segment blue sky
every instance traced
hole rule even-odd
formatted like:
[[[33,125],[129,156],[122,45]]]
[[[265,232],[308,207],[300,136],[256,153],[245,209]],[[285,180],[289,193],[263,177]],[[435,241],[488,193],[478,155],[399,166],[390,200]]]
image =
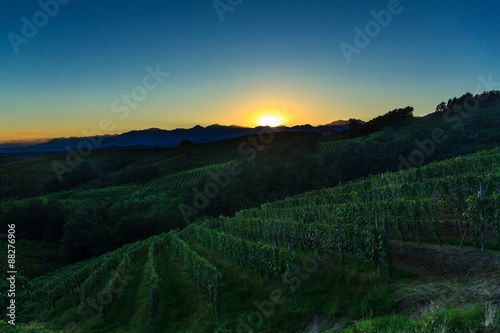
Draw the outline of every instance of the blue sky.
[[[391,1],[280,1],[244,0],[235,6],[239,1],[220,0],[233,10],[224,12],[222,22],[212,1],[167,0],[161,1],[89,1],[73,0],[59,6],[58,13],[41,24],[36,35],[15,47],[11,41],[13,34],[22,37],[23,17],[32,23],[37,13],[43,10],[38,1],[4,0],[0,6],[1,57],[0,68],[0,142],[64,136],[81,136],[83,130],[93,130],[104,117],[113,120],[113,133],[152,127],[169,129],[217,123],[255,126],[262,114],[279,112],[288,125],[309,123],[315,125],[352,117],[366,120],[395,108],[413,105],[417,116],[428,114],[441,101],[476,89],[480,83],[478,77],[492,75],[494,81],[499,82],[498,64],[500,24],[497,18],[500,5],[493,0],[471,1],[400,1],[400,14],[392,14],[390,22],[347,62],[340,46],[342,42],[354,45],[355,26],[364,31],[366,24],[374,20],[371,11],[387,10]],[[158,67],[170,74],[121,120],[111,107],[112,103],[142,84],[148,68]],[[57,0],[41,0],[50,3]]]

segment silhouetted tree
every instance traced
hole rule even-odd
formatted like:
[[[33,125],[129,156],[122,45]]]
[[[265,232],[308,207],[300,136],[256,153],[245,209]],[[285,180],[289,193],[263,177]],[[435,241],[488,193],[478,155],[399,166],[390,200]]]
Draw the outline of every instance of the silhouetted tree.
[[[193,142],[189,140],[186,139],[184,140],[180,143],[181,148],[183,146],[193,145]]]
[[[355,129],[360,127],[363,123],[360,119],[350,118],[347,123],[347,124],[350,130],[351,129],[355,130]]]
[[[377,117],[363,124],[360,120],[352,119],[349,120],[348,124],[350,127],[350,133],[351,137],[361,136],[382,130],[384,127],[391,126],[395,125],[413,118],[414,107],[408,106],[404,108],[395,109],[383,115]]]
[[[444,112],[447,108],[447,104],[444,102],[442,102],[436,106],[436,108],[435,112]]]

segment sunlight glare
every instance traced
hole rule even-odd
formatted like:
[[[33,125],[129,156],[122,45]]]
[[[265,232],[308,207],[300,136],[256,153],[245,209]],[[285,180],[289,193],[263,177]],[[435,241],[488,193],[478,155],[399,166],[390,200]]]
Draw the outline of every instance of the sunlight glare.
[[[258,124],[261,126],[266,126],[275,127],[279,126],[283,124],[283,121],[276,116],[274,115],[265,115],[259,120]]]

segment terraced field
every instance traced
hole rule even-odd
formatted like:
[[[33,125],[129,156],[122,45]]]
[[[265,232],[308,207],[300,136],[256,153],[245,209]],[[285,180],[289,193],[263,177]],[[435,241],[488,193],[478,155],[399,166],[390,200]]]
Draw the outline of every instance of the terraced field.
[[[159,191],[172,190],[172,191],[194,186],[196,183],[198,181],[204,177],[208,176],[211,172],[215,172],[225,167],[227,163],[214,163],[206,166],[185,171],[177,173],[162,177],[151,182],[145,185],[138,190],[138,193],[156,192]]]
[[[321,142],[320,145],[321,148],[329,150],[338,148],[350,145],[356,143],[358,143],[364,139],[362,138],[357,138],[353,139],[348,139],[329,141],[325,142]]]

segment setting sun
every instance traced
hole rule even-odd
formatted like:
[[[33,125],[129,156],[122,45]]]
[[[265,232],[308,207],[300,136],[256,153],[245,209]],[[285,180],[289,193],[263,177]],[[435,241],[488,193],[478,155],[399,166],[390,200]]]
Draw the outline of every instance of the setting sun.
[[[283,124],[283,121],[276,116],[274,115],[264,115],[258,122],[258,124],[261,126],[267,126],[274,127],[279,126]]]

